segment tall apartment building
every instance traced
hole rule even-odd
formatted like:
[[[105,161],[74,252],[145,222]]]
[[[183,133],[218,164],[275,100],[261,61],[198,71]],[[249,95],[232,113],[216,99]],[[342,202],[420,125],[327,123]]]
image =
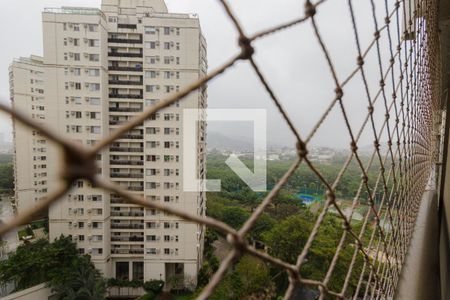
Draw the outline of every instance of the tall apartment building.
[[[15,191],[16,207],[17,211],[22,211],[44,197],[47,193],[48,184],[47,173],[47,141],[38,131],[32,130],[13,119],[13,135],[15,143],[14,148]],[[16,60],[11,64],[9,70],[11,103],[13,108],[20,111],[28,117],[41,124],[45,123],[44,75],[43,58],[38,56],[32,56],[28,58],[21,58]]]
[[[168,13],[164,0],[103,0],[102,9],[67,7],[43,11],[45,101],[46,125],[85,147],[90,147],[119,126],[152,105],[207,73],[206,42],[202,35],[198,18],[194,15]],[[202,226],[159,211],[129,204],[118,196],[92,186],[85,180],[76,181],[69,195],[49,208],[49,230],[51,239],[68,234],[77,242],[80,252],[90,254],[93,261],[105,276],[131,280],[140,280],[182,278],[186,284],[194,284],[202,258],[204,232]],[[97,157],[100,175],[114,181],[123,188],[152,202],[156,201],[198,215],[205,215],[205,195],[201,192],[184,192],[183,187],[183,108],[206,109],[206,89],[192,93],[183,100],[153,115],[142,124],[123,136]],[[48,191],[54,190],[59,183],[61,150],[52,145],[47,148],[48,166]],[[195,138],[198,142],[198,160],[196,173],[199,179],[205,178],[205,125],[200,121]],[[17,174],[25,172],[17,165]],[[21,142],[16,138],[16,147]]]

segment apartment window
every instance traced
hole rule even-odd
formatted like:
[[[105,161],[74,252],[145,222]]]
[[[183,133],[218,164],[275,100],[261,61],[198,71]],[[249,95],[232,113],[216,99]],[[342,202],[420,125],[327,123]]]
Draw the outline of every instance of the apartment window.
[[[155,92],[157,90],[158,86],[156,85],[146,85],[146,92]]]
[[[89,86],[89,91],[93,92],[95,91],[99,91],[100,89],[100,84],[96,83],[90,83]]]
[[[73,31],[80,31],[80,25],[78,24],[73,24]]]
[[[100,112],[90,112],[90,118],[93,119],[100,119]]]
[[[169,57],[164,57],[164,64],[170,64],[171,60],[171,58]]]
[[[164,222],[164,229],[169,229],[170,227],[170,223],[168,222]]]
[[[164,134],[166,135],[170,135],[171,131],[171,128],[164,128]]]
[[[108,21],[112,23],[117,23],[118,21],[118,17],[110,17],[109,16]]]
[[[154,127],[149,127],[147,128],[146,129],[146,134],[156,134],[158,132],[158,128]]]
[[[101,202],[102,200],[102,195],[92,195],[92,201],[95,202]]]
[[[85,249],[83,248],[78,248],[78,253],[82,255],[85,253]]]
[[[157,156],[155,155],[147,155],[147,161],[154,161],[152,162],[157,161]]]
[[[171,142],[164,142],[164,148],[166,149],[170,149],[171,147]]]
[[[74,38],[73,41],[74,46],[79,46],[79,39],[78,38]]]
[[[95,97],[91,97],[90,99],[89,97],[89,101],[91,105],[100,105],[100,98]]]
[[[92,237],[92,241],[97,242],[101,241],[103,240],[103,236],[101,235],[93,235]]]
[[[74,61],[80,61],[80,53],[74,53],[73,55]]]
[[[156,222],[148,222],[147,224],[147,228],[154,229],[158,227]]]
[[[170,202],[171,197],[169,196],[164,196],[164,202]]]
[[[157,174],[157,170],[155,169],[146,169],[146,176],[155,176]]]
[[[153,242],[157,240],[157,239],[156,235],[147,235],[146,237],[146,241],[149,242]]]
[[[78,222],[78,227],[80,228],[84,228],[84,222]]]
[[[176,64],[179,65],[180,63],[180,57],[176,57]]]
[[[75,90],[81,90],[81,83],[75,83],[74,86],[75,86]]]
[[[89,69],[88,72],[89,76],[96,77],[100,76],[100,70],[98,69]]]
[[[156,104],[157,102],[158,104],[158,100],[156,99],[146,99],[145,102],[145,106],[151,106]]]
[[[151,41],[149,42],[145,42],[145,48],[148,49],[156,49],[157,43],[156,41]]]
[[[92,228],[97,229],[102,229],[103,225],[103,223],[99,222],[92,222]]]
[[[76,111],[75,114],[75,118],[79,119],[82,118],[82,112],[78,111]]]
[[[74,97],[73,99],[75,104],[79,105],[82,104],[81,101],[81,97]]]
[[[164,34],[166,35],[170,35],[170,29],[171,31],[170,27],[164,27]]]
[[[164,235],[164,242],[170,242],[170,236],[168,235]]]
[[[171,72],[169,71],[164,71],[164,78],[166,79],[170,79],[171,77]]]
[[[88,27],[89,32],[97,32],[98,30],[98,25],[94,24],[89,24]]]
[[[165,91],[166,93],[170,93],[173,89],[173,86],[165,86]]]
[[[99,60],[99,54],[89,54],[89,61],[98,62]]]
[[[148,34],[155,34],[156,32],[156,27],[152,26],[145,26],[145,33]]]
[[[157,187],[157,183],[155,182],[147,182],[146,184],[146,188],[149,189],[156,189]]]
[[[149,56],[147,57],[146,58],[146,63],[149,64],[157,64],[159,60],[159,56]]]
[[[170,249],[168,248],[164,248],[164,253],[165,255],[169,255],[170,253]]]
[[[146,143],[147,148],[157,148],[158,144],[156,141],[150,141]]]
[[[145,73],[145,77],[148,78],[156,78],[157,76],[157,72],[155,71],[146,71]]]
[[[84,240],[84,235],[79,235],[78,237],[79,241],[84,241],[85,239]]]
[[[99,134],[101,133],[100,126],[91,126],[90,129],[91,129],[90,132],[94,134]]]
[[[170,176],[171,172],[170,171],[172,170],[168,169],[164,169],[164,176]]]
[[[171,46],[171,43],[169,42],[164,42],[164,49],[169,50],[170,50]]]
[[[174,159],[173,158],[171,155],[170,155],[164,155],[164,162],[169,162]]]
[[[157,249],[155,248],[147,248],[147,254],[152,255],[156,255],[157,253]]]
[[[89,39],[89,47],[99,47],[99,45],[100,43],[98,39]]]
[[[81,69],[79,68],[74,68],[73,71],[73,75],[76,76],[80,76],[81,74]]]

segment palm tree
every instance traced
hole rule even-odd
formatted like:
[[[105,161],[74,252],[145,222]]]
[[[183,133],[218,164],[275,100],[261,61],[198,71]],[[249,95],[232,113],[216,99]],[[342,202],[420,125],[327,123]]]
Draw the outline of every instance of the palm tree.
[[[85,256],[81,258],[74,268],[74,272],[66,276],[62,275],[62,280],[58,280],[51,284],[53,292],[55,292],[56,299],[61,300],[101,300],[105,299],[106,289],[106,285],[105,281],[101,276],[98,270],[95,269],[89,258]]]

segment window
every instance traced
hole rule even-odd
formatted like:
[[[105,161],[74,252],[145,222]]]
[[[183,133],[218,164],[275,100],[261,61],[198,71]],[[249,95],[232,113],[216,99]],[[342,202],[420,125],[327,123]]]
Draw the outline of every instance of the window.
[[[79,46],[79,40],[80,39],[76,38],[72,40],[74,41],[73,42],[74,46]]]
[[[171,31],[170,27],[164,27],[164,35],[170,35],[170,29]]]
[[[156,241],[156,235],[148,235],[147,234],[146,239],[147,242],[151,242]]]
[[[149,127],[147,128],[146,129],[146,134],[156,134],[158,132],[158,128],[154,127]]]
[[[153,26],[145,26],[145,33],[148,34],[155,34],[156,32],[156,28]]]
[[[169,57],[164,57],[164,64],[170,64],[171,58]]]
[[[84,235],[79,235],[78,239],[79,237],[79,241],[84,241]]]
[[[170,202],[170,196],[164,196],[164,202]]]
[[[170,240],[170,236],[168,235],[164,235],[164,240],[165,242],[169,242]]]
[[[155,248],[147,248],[147,254],[153,255],[157,254],[157,249]]]
[[[146,176],[155,176],[157,174],[157,170],[155,169],[146,169]]]
[[[164,253],[165,255],[169,255],[170,253],[170,249],[168,248],[164,248]]]
[[[99,43],[100,44],[98,39],[89,39],[89,47],[99,47]]]
[[[89,101],[91,105],[100,105],[100,98],[95,97],[91,97],[90,99],[89,97]]]
[[[99,91],[100,89],[100,84],[96,83],[90,83],[89,86],[89,91],[93,92],[95,91]]]
[[[170,135],[171,131],[171,128],[164,128],[164,134],[166,135]]]
[[[169,142],[164,142],[164,148],[166,149],[170,149],[171,147],[171,143]]]
[[[89,32],[97,32],[98,30],[98,25],[94,24],[88,24],[88,28]]]
[[[118,19],[118,17],[110,17],[109,16],[108,21],[112,23],[117,23]]]
[[[82,118],[82,112],[76,111],[75,114],[75,118],[79,119]]]
[[[81,69],[79,68],[74,68],[73,71],[73,75],[76,76],[80,76],[81,74]]]
[[[92,195],[92,201],[95,202],[101,202],[102,200],[102,195]]]
[[[83,104],[81,102],[81,97],[74,97],[73,99],[75,104],[79,105]]]
[[[95,229],[102,229],[103,225],[103,223],[99,222],[92,222],[92,227]]]
[[[157,161],[158,159],[156,155],[147,155],[147,161]]]
[[[150,141],[146,143],[148,149],[149,148],[156,148],[158,145],[159,144],[155,141]]]
[[[84,228],[84,222],[78,222],[78,227],[80,228]]]
[[[168,169],[164,169],[164,176],[170,176],[171,172],[170,171],[172,170]]]
[[[80,53],[74,53],[73,55],[74,61],[80,61]]]
[[[80,31],[80,25],[78,24],[73,24],[73,30],[76,31]]]
[[[99,54],[89,54],[89,61],[91,61],[98,62],[99,60]]]
[[[75,83],[75,89],[77,90],[81,90],[81,83]]]
[[[99,134],[101,133],[100,126],[91,126],[90,129],[91,129],[90,132],[94,134]]]
[[[171,43],[169,42],[164,42],[164,49],[166,50],[170,50],[171,46]]]
[[[100,70],[98,69],[88,69],[89,76],[97,77],[100,76]]]
[[[146,85],[146,92],[155,92],[158,88],[158,86],[156,85]]]
[[[146,63],[149,64],[156,64],[159,60],[159,56],[149,56],[147,57],[146,58]]]
[[[169,71],[164,71],[164,78],[166,79],[170,79],[171,77],[171,72]]]
[[[147,228],[153,229],[158,227],[156,222],[148,222],[147,224]]]
[[[170,223],[168,222],[164,222],[164,229],[169,229],[170,227]]]
[[[157,43],[156,41],[151,41],[149,42],[145,42],[145,48],[148,49],[156,49]]]
[[[83,248],[79,248],[78,251],[78,253],[83,255],[85,253],[85,249]]]
[[[157,72],[155,71],[146,71],[145,73],[145,77],[148,78],[156,78],[157,74]]]
[[[100,112],[90,112],[90,118],[93,119],[100,119]]]
[[[158,104],[158,100],[156,99],[146,99],[145,102],[145,106],[151,106],[156,104],[157,102]]]

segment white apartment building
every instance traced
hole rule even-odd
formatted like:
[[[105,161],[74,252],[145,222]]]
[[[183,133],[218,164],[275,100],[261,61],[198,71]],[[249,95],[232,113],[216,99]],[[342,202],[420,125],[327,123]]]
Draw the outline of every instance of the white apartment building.
[[[44,53],[43,60],[45,100],[45,125],[85,147],[90,147],[113,130],[137,114],[206,74],[207,69],[206,42],[202,35],[198,17],[194,15],[168,13],[164,0],[103,0],[101,9],[69,7],[46,9],[43,13]],[[86,181],[77,181],[68,195],[49,209],[49,228],[51,240],[62,235],[71,235],[82,253],[90,254],[93,261],[106,277],[133,280],[161,279],[167,281],[175,277],[182,278],[186,284],[195,284],[197,272],[202,262],[204,227],[158,211],[129,204],[118,196],[94,187]],[[97,157],[99,174],[151,202],[156,201],[194,214],[205,215],[205,194],[201,192],[184,192],[183,187],[183,108],[206,109],[206,88],[190,94],[183,100],[157,113],[118,140]],[[47,148],[47,182],[49,192],[59,184],[61,154],[58,148],[52,145]],[[198,142],[198,150],[197,178],[205,179],[205,123],[199,122],[195,138]],[[19,176],[23,171],[20,165],[16,165]],[[16,148],[21,144],[16,136]],[[12,95],[17,94],[14,84]]]
[[[16,207],[17,211],[22,211],[44,197],[47,193],[48,176],[47,171],[47,141],[38,131],[32,130],[13,119],[13,136],[15,141],[14,148],[15,191]],[[9,70],[11,103],[13,108],[22,112],[23,114],[41,124],[46,121],[45,111],[44,90],[44,70],[42,57],[36,56],[32,56],[28,58],[20,58],[14,61],[10,66]]]

